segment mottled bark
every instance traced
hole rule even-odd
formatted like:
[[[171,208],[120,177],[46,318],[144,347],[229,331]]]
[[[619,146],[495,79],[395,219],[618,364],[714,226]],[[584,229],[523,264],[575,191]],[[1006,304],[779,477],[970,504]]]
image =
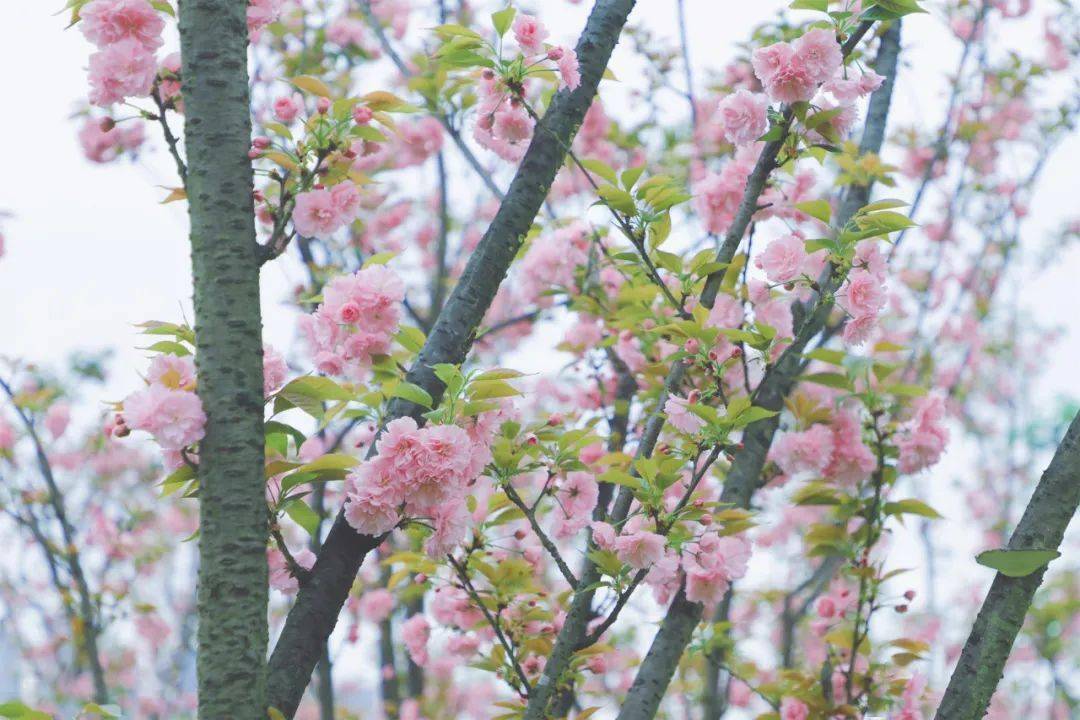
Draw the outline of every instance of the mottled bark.
[[[462,363],[470,349],[477,330],[543,202],[591,102],[635,0],[597,0],[576,48],[581,70],[581,86],[576,90],[558,92],[534,132],[534,137],[497,212],[438,317],[407,379],[428,391],[437,402],[445,389],[431,368],[438,363]],[[271,704],[290,717],[295,713],[323,643],[330,634],[364,556],[381,542],[381,538],[358,535],[339,513],[309,578],[301,589],[270,661]],[[409,415],[419,419],[424,408],[397,398],[388,409],[388,419]]]
[[[200,506],[200,556],[198,604],[198,685],[200,718],[266,719],[267,582],[267,514],[264,485],[262,348],[257,247],[254,222],[252,169],[248,154],[251,132],[247,56],[246,2],[239,0],[183,0],[179,10],[185,114],[185,142],[188,158],[187,190],[191,228],[198,392],[208,419],[199,454]]]
[[[1005,665],[1036,591],[1041,584],[1046,567],[1024,577],[1008,577],[998,572],[989,590],[963,649],[935,717],[939,720],[979,720],[985,716],[992,697],[1003,674]],[[1010,550],[1059,549],[1068,525],[1080,506],[1080,413],[1073,420],[1036,488],[1030,501],[1007,546]]]

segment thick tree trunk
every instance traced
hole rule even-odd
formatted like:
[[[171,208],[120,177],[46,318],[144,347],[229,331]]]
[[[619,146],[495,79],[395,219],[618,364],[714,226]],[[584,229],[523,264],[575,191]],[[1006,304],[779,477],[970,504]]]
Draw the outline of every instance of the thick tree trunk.
[[[935,716],[936,720],[981,720],[985,715],[992,697],[1001,678],[1014,641],[1021,628],[1036,591],[1041,584],[1046,567],[1024,577],[1013,577],[997,574],[984,601]],[[1059,549],[1068,525],[1080,506],[1080,413],[1072,422],[1043,475],[1008,545],[1010,550]]]
[[[534,136],[497,213],[436,320],[416,363],[408,373],[408,380],[424,388],[438,402],[445,388],[430,368],[438,363],[463,363],[480,324],[536,216],[593,99],[609,58],[636,0],[597,0],[576,47],[582,79],[578,90],[558,92],[535,130]],[[271,705],[290,718],[296,710],[326,638],[332,631],[365,554],[380,544],[382,538],[358,535],[339,513],[308,580],[301,589],[270,660]],[[390,406],[386,420],[409,415],[422,420],[422,407],[397,398]]]
[[[200,558],[198,601],[198,672],[199,718],[266,719],[267,579],[266,549],[267,523],[264,483],[262,347],[257,247],[254,223],[252,167],[248,155],[251,131],[247,63],[248,37],[245,0],[184,0],[179,7],[188,174],[186,183],[191,224],[198,392],[207,416],[206,435],[200,445]]]

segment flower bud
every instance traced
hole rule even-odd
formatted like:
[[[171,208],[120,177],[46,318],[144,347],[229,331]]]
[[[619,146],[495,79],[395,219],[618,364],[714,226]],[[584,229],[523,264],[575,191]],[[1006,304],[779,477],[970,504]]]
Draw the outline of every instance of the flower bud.
[[[373,112],[370,107],[362,105],[356,105],[352,111],[352,116],[355,123],[359,125],[364,125],[370,122],[373,117]]]

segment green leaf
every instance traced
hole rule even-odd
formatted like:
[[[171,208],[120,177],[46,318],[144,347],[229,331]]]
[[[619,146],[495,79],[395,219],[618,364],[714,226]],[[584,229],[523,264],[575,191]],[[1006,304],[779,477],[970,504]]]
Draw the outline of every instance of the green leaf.
[[[429,409],[433,407],[434,403],[432,396],[426,390],[415,384],[403,381],[396,386],[391,394],[391,397],[399,397]]]
[[[18,701],[12,701],[0,704],[0,717],[7,718],[14,720],[52,720],[52,716],[46,713],[33,709]]]
[[[983,552],[976,556],[976,561],[980,564],[995,570],[1008,577],[1025,577],[1039,570],[1062,554],[1056,550],[1018,550],[998,549]]]
[[[321,456],[311,462],[298,467],[295,472],[302,473],[314,473],[326,475],[340,474],[343,478],[345,471],[359,464],[360,460],[352,456],[340,453],[330,453]]]
[[[605,163],[595,159],[585,159],[581,161],[581,165],[591,172],[598,175],[606,181],[613,185],[617,184],[617,178],[615,170]]]
[[[165,13],[172,17],[176,17],[175,11],[170,3],[165,0],[151,0],[151,5],[157,10]]]
[[[795,0],[788,6],[792,9],[799,9],[814,10],[822,12],[827,12],[828,6],[828,0]]]
[[[96,713],[107,718],[122,718],[122,709],[116,705],[100,705],[96,703],[88,703],[81,708],[84,713],[89,712]]]
[[[636,167],[625,170],[621,175],[621,182],[624,188],[629,191],[636,183],[645,169],[644,164]]]
[[[895,515],[912,514],[934,519],[943,517],[936,510],[927,504],[917,499],[912,498],[891,502],[884,503],[883,510],[887,515]]]
[[[291,83],[298,88],[315,95],[322,97],[330,98],[333,94],[330,88],[320,79],[316,77],[308,75],[302,75],[290,79]]]
[[[818,348],[810,352],[804,353],[804,357],[825,362],[831,364],[839,366],[843,366],[846,355],[843,351],[825,348]]]
[[[606,185],[599,188],[597,192],[607,205],[618,211],[628,215],[635,215],[637,210],[633,197],[627,192],[613,185]]]
[[[821,372],[823,373],[815,373],[807,375],[802,378],[803,381],[810,382],[838,389],[850,390],[850,380],[844,375],[837,373]]]
[[[831,219],[831,206],[827,201],[819,199],[820,200],[807,201],[793,204],[795,208],[819,220],[827,225]]]
[[[872,6],[866,9],[861,16],[863,20],[890,20],[897,19],[909,14],[927,12],[918,4],[917,0],[875,0]]]
[[[395,338],[400,345],[410,352],[416,353],[421,350],[426,339],[425,334],[417,328],[410,326],[402,326]]]
[[[312,536],[314,537],[318,531],[320,519],[317,513],[313,510],[302,500],[297,500],[286,505],[285,510],[286,514]]]
[[[516,14],[516,9],[512,6],[500,11],[492,13],[491,18],[497,34],[501,37],[505,34],[510,27]]]

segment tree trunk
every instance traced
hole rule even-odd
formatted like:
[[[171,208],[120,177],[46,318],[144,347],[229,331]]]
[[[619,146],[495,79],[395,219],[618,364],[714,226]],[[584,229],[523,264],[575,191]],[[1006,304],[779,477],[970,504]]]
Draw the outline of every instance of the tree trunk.
[[[1025,577],[1008,577],[998,572],[984,601],[935,716],[936,720],[982,720],[1002,675],[1013,644],[1045,572],[1044,567]],[[1042,477],[1007,547],[1012,550],[1058,550],[1068,525],[1080,506],[1080,413],[1073,420]]]
[[[262,347],[257,246],[254,222],[252,165],[248,157],[251,131],[247,57],[248,37],[245,0],[185,0],[179,5],[186,147],[188,163],[187,190],[191,228],[198,392],[208,419],[199,454],[200,508],[200,557],[198,603],[198,672],[199,718],[266,719],[267,579],[266,549],[267,523],[264,474]]]

